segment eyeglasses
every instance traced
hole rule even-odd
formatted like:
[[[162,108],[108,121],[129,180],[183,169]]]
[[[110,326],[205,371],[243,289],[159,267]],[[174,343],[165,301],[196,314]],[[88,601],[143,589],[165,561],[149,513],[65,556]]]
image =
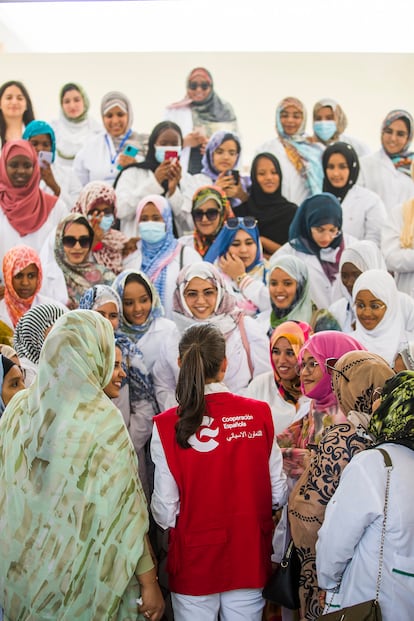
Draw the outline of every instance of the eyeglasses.
[[[319,364],[316,360],[311,360],[309,361],[303,361],[299,364],[297,364],[295,368],[297,373],[303,373],[306,369],[308,373],[312,373]]]
[[[326,230],[321,228],[321,227],[316,226],[314,227],[310,227],[312,233],[318,235],[318,236],[327,234],[331,239],[334,239],[340,236],[342,232],[339,228],[335,231]]]
[[[112,215],[114,214],[114,210],[113,207],[108,207],[101,210],[96,209],[92,208],[88,213],[88,216],[98,215],[102,213],[105,215]]]
[[[243,224],[246,228],[251,229],[255,228],[257,221],[254,217],[250,216],[246,216],[244,217],[234,217],[228,218],[226,222],[225,221],[225,226],[229,229],[235,229],[239,228],[240,224]]]
[[[383,130],[383,134],[384,133],[391,136],[392,135],[396,135],[397,137],[404,138],[408,136],[408,132],[407,132],[403,130],[397,130],[395,131],[390,128],[386,128]]]
[[[374,312],[378,312],[386,307],[387,309],[386,304],[377,302],[370,303],[367,307],[363,302],[355,302],[354,305],[354,309],[362,311],[368,308],[372,311]]]
[[[190,90],[197,90],[195,89],[200,88],[204,91],[208,90],[211,86],[211,83],[207,82],[200,82],[190,81],[188,84],[189,91]]]
[[[345,380],[346,382],[350,381],[348,377],[346,376],[344,372],[334,367],[337,362],[337,359],[333,358],[328,358],[330,359],[326,359],[325,364],[326,369],[329,375],[332,375],[333,372],[337,373],[342,376]]]
[[[70,248],[74,248],[77,243],[79,244],[81,248],[85,249],[90,247],[92,243],[92,241],[91,237],[87,236],[82,236],[78,238],[77,238],[73,236],[63,236],[62,240],[63,246]]]
[[[194,221],[197,222],[203,221],[202,220],[204,216],[206,217],[208,221],[212,222],[213,221],[219,216],[220,212],[218,209],[212,208],[210,208],[205,211],[198,209],[193,210],[192,215]]]

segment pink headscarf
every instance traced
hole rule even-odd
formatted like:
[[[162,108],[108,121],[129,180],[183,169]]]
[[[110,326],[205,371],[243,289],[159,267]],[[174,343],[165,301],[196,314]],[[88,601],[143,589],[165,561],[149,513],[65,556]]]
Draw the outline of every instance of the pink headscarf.
[[[300,365],[305,351],[314,357],[323,372],[323,376],[316,386],[309,392],[305,394],[315,401],[315,406],[317,410],[323,410],[329,407],[337,405],[337,399],[332,389],[331,380],[331,376],[325,365],[326,360],[331,358],[336,360],[346,353],[356,350],[360,350],[366,351],[366,348],[350,335],[337,331],[330,330],[318,332],[312,335],[308,341],[304,344],[299,353],[298,362]],[[301,382],[301,388],[305,395],[302,381]]]
[[[39,230],[46,221],[57,200],[56,196],[46,194],[39,188],[40,178],[40,169],[35,149],[27,140],[6,141],[0,160],[0,206],[13,228],[22,236]],[[21,188],[14,187],[9,178],[6,166],[9,160],[19,155],[23,155],[29,158],[33,164],[33,173],[27,185]]]
[[[3,271],[5,286],[4,298],[8,312],[12,320],[13,325],[15,328],[19,320],[25,312],[31,308],[34,299],[41,287],[42,283],[42,268],[39,256],[35,250],[25,245],[13,246],[4,256],[3,261]],[[13,286],[12,278],[33,263],[38,269],[37,289],[31,298],[23,299],[18,296]]]

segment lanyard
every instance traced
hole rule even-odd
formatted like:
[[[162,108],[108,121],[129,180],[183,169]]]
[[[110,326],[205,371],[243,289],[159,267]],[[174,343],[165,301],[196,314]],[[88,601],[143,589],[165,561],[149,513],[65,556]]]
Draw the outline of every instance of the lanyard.
[[[107,134],[105,134],[105,140],[109,151],[111,164],[113,165],[115,162],[125,143],[131,135],[132,131],[130,128],[127,133],[122,140],[117,150],[116,150],[114,155],[112,157],[112,151],[110,142]]]

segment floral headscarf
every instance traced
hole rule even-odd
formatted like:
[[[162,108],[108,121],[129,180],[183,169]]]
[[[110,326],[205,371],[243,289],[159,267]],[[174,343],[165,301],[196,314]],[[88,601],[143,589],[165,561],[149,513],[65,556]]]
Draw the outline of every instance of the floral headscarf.
[[[115,191],[111,184],[101,181],[92,181],[84,186],[79,195],[72,212],[82,214],[87,218],[89,213],[93,211],[95,205],[103,203],[114,209],[114,217],[116,217],[116,203],[117,199]],[[116,274],[122,272],[122,251],[124,246],[128,239],[123,233],[117,230],[111,228],[105,232],[102,240],[92,250],[93,255],[97,262],[103,265]]]
[[[399,373],[387,381],[382,392],[380,405],[372,415],[369,427],[369,432],[375,436],[377,444],[385,442],[400,444],[408,447],[414,451],[414,372],[406,370]]]
[[[0,161],[0,206],[12,227],[22,236],[32,233],[40,229],[46,221],[59,197],[44,193],[39,187],[40,179],[40,169],[37,154],[33,146],[26,140],[21,140],[7,141],[2,150]],[[9,160],[20,155],[22,155],[29,158],[33,165],[33,173],[27,185],[20,188],[14,187],[9,178],[6,167]]]
[[[42,266],[39,256],[35,250],[30,247],[23,245],[13,246],[4,256],[3,261],[3,271],[5,286],[4,298],[8,312],[12,320],[13,325],[15,328],[19,320],[26,311],[30,309],[35,298],[41,288],[42,282]],[[33,295],[29,298],[23,299],[18,296],[13,286],[12,279],[20,272],[32,264],[35,265],[38,271],[37,287]]]
[[[139,340],[148,330],[155,318],[164,316],[164,310],[157,291],[154,285],[145,273],[141,271],[129,269],[122,272],[116,277],[112,284],[113,289],[116,291],[121,300],[123,300],[126,281],[130,275],[138,276],[140,280],[144,281],[146,287],[150,294],[152,305],[148,316],[145,322],[139,325],[132,324],[127,321],[123,312],[120,315],[120,324],[116,334],[125,334],[135,341]]]
[[[194,195],[192,201],[192,213],[208,201],[213,200],[216,204],[219,211],[219,221],[216,229],[211,235],[207,236],[203,235],[198,231],[196,222],[193,235],[194,239],[194,247],[203,258],[217,235],[220,231],[225,221],[230,217],[234,216],[230,203],[224,192],[217,186],[212,185],[210,186],[203,186],[198,189]]]
[[[90,260],[90,255],[83,263],[75,265],[70,263],[66,256],[63,245],[63,237],[68,226],[74,223],[84,225],[87,229],[90,236],[91,246],[93,238],[93,230],[88,221],[85,217],[79,214],[68,214],[59,224],[56,229],[55,250],[55,254],[56,262],[62,270],[64,275],[69,297],[70,307],[77,308],[82,294],[91,286],[95,284],[112,284],[115,277],[114,273],[100,264]]]

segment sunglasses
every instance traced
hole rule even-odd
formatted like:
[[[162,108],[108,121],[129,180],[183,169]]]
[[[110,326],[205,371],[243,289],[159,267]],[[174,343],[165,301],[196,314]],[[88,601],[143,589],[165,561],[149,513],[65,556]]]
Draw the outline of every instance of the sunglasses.
[[[228,218],[226,222],[225,221],[225,226],[230,229],[235,229],[239,228],[240,224],[243,224],[247,229],[252,229],[256,227],[257,221],[254,217],[250,216],[246,216],[244,217],[234,217]]]
[[[190,81],[188,84],[189,91],[190,90],[197,90],[195,89],[200,88],[204,91],[208,90],[211,86],[211,83],[207,82],[200,82]]]
[[[87,236],[82,236],[78,238],[77,238],[73,236],[63,236],[62,240],[63,246],[70,248],[74,248],[77,243],[79,243],[80,247],[84,249],[89,248],[91,245],[92,241],[91,237]]]
[[[328,373],[330,376],[334,372],[339,374],[344,378],[347,383],[350,381],[343,371],[340,370],[335,368],[335,364],[337,363],[337,359],[335,358],[327,358],[325,362],[325,366]]]
[[[206,216],[207,220],[210,222],[214,221],[219,215],[220,213],[218,209],[212,208],[210,208],[205,211],[198,209],[193,210],[192,215],[194,221],[198,222],[202,221],[203,217]]]

